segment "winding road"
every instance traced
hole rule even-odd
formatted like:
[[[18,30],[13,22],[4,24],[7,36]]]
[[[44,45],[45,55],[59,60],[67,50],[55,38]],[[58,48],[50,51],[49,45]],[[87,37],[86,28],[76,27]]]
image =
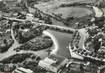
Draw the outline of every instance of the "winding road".
[[[48,54],[49,53],[45,50],[37,51],[38,52],[32,51],[24,51],[22,50],[18,52],[17,53],[14,49],[22,45],[23,44],[19,44],[15,38],[13,32],[12,28],[11,31],[11,36],[14,41],[14,44],[10,47],[8,51],[4,53],[0,53],[0,61],[13,55],[16,54],[28,53],[32,53],[41,57],[42,58],[46,57]]]
[[[89,37],[89,35],[86,29],[84,27],[82,30],[81,28],[78,32],[81,38],[80,39],[79,44],[79,48],[81,48],[85,49],[84,42],[85,44],[85,40]]]
[[[16,54],[16,51],[12,50],[15,48],[20,46],[20,45],[16,40],[13,33],[13,30],[11,28],[11,36],[14,41],[14,44],[10,47],[8,51],[4,53],[0,53],[0,61],[3,60],[3,59],[15,54]]]

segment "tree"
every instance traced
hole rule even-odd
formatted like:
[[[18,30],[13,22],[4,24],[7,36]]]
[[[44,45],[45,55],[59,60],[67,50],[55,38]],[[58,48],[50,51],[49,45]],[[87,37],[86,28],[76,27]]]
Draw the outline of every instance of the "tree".
[[[105,6],[105,0],[96,0],[95,5],[99,7],[104,8]]]

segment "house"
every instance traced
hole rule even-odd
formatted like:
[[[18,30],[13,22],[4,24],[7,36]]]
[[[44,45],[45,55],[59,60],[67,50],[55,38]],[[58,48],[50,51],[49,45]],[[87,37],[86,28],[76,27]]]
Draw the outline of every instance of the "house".
[[[54,54],[51,55],[40,61],[38,65],[43,68],[49,71],[51,71],[57,73],[61,67],[68,63],[68,59],[65,58],[57,55],[52,55]]]
[[[12,72],[15,73],[34,73],[32,70],[21,67],[20,67],[16,69]]]

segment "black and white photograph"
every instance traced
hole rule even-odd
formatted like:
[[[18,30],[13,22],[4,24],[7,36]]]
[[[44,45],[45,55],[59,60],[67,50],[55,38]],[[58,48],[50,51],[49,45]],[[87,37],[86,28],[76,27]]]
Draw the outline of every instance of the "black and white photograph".
[[[0,73],[105,73],[105,0],[0,0]]]

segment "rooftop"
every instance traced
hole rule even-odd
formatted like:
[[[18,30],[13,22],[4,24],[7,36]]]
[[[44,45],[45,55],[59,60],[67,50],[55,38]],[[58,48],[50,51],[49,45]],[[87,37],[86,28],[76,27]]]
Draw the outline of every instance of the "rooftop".
[[[52,66],[57,68],[58,67],[66,60],[66,58],[56,55],[51,55],[47,57],[47,59],[46,57],[44,61],[48,61],[46,62],[48,63]]]

